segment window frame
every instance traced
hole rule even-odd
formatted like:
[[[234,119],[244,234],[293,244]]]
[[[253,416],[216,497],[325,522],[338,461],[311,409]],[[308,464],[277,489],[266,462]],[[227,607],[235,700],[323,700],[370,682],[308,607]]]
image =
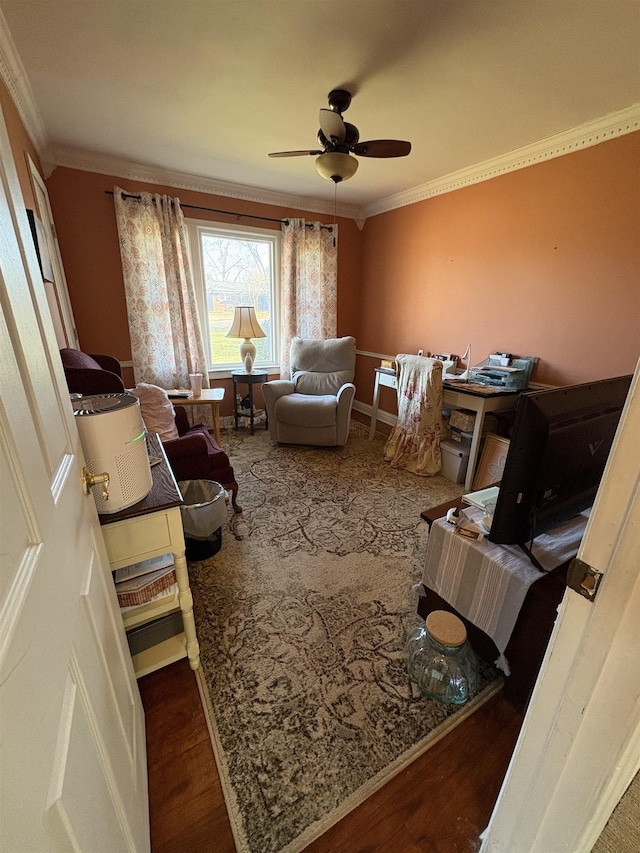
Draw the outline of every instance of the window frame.
[[[239,354],[240,340],[238,340],[238,361],[231,364],[215,365],[210,362],[210,336],[207,306],[207,297],[203,270],[201,234],[208,233],[223,237],[241,237],[270,243],[272,260],[271,305],[272,360],[255,362],[253,370],[271,373],[279,372],[280,334],[280,266],[282,234],[279,230],[216,222],[211,220],[185,219],[188,241],[188,249],[198,309],[198,317],[203,337],[208,376],[218,378],[230,378],[232,370],[243,369]]]

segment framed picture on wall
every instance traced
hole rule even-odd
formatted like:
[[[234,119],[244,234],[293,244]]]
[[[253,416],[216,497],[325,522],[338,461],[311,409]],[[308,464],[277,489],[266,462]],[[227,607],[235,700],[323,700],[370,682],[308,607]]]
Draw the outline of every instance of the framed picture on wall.
[[[472,487],[474,491],[499,483],[502,477],[510,442],[505,438],[491,433],[486,436],[484,447],[476,473]]]

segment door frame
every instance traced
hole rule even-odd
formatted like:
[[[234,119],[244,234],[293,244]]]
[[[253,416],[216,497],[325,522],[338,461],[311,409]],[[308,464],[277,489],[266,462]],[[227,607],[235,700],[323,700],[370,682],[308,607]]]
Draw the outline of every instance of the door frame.
[[[481,853],[495,853],[518,849],[538,853],[590,851],[616,805],[640,767],[640,668],[636,660],[640,641],[640,569],[640,366],[639,362],[578,556],[604,575],[593,603],[570,589],[566,591],[527,714],[481,848]]]
[[[46,184],[29,154],[25,152],[25,157],[30,178],[36,211],[44,230],[44,234],[53,271],[53,280],[51,284],[55,292],[55,298],[59,315],[58,319],[62,327],[67,347],[79,349],[79,342],[65,274]]]

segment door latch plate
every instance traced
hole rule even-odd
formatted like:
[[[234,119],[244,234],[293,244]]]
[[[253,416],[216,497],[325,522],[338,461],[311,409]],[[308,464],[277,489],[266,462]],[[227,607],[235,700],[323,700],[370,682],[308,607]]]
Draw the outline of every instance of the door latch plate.
[[[589,600],[593,602],[597,593],[603,574],[582,560],[574,558],[569,567],[567,577],[567,586]]]

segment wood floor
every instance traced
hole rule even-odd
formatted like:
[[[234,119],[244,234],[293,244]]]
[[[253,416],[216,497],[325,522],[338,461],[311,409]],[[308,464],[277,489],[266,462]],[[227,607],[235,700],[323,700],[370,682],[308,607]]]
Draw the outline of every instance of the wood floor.
[[[486,828],[522,722],[522,715],[499,693],[406,769],[307,848],[310,853],[471,853],[479,848],[479,834]],[[180,661],[138,681],[146,714],[152,853],[228,853],[235,849],[195,678],[186,661]]]

